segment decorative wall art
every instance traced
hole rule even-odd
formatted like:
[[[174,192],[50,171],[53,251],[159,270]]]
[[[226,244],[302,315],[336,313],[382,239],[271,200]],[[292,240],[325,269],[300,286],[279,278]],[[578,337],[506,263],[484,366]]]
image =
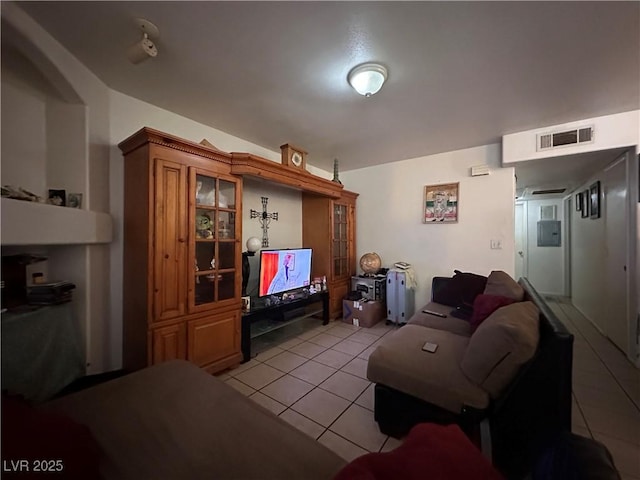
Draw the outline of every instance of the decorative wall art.
[[[597,181],[591,185],[589,190],[590,194],[590,215],[591,219],[596,219],[600,217],[600,181]]]
[[[81,209],[82,207],[82,200],[83,196],[82,193],[70,193],[68,194],[67,205],[68,207]]]
[[[272,220],[278,221],[278,213],[276,212],[268,213],[267,211],[268,197],[261,197],[261,200],[263,209],[262,213],[253,209],[250,210],[250,219],[258,218],[263,230],[262,247],[269,247],[268,229]]]
[[[449,184],[429,185],[425,186],[424,193],[424,210],[423,223],[457,223],[458,215],[459,183],[451,183]]]
[[[582,212],[580,217],[585,218],[589,217],[589,190],[586,190],[582,192]]]
[[[583,194],[584,193],[580,192],[575,195],[575,201],[576,211],[580,211],[580,213],[583,209],[583,203],[584,201]]]
[[[58,206],[66,206],[66,191],[61,189],[48,189],[48,203]]]

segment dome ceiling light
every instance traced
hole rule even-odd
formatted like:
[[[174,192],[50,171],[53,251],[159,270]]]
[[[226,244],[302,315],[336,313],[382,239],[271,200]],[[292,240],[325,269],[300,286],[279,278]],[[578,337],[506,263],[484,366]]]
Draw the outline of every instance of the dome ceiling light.
[[[382,87],[387,78],[387,69],[382,65],[375,63],[365,63],[355,67],[348,73],[348,82],[358,93],[366,97],[370,97],[379,91]]]

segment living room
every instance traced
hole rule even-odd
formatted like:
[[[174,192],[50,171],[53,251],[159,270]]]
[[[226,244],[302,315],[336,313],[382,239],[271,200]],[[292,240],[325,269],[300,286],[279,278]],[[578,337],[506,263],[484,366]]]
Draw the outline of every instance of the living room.
[[[78,300],[86,340],[88,372],[97,373],[120,368],[122,359],[122,334],[123,180],[124,160],[117,144],[142,127],[147,126],[196,142],[206,139],[224,152],[249,152],[279,163],[280,155],[275,144],[268,148],[226,133],[224,125],[212,127],[110,88],[22,9],[19,5],[3,2],[3,47],[6,41],[25,48],[16,61],[19,67],[6,70],[3,63],[3,184],[15,182],[28,190],[36,190],[42,195],[53,182],[69,190],[83,192],[86,209],[110,214],[114,232],[109,240],[69,246],[38,245],[35,251],[41,251],[50,257],[50,269],[80,284]],[[457,147],[433,154],[385,158],[385,164],[341,171],[340,178],[346,189],[358,192],[358,232],[356,249],[359,255],[373,250],[380,254],[386,266],[400,260],[411,262],[418,274],[417,305],[425,304],[430,295],[429,282],[434,275],[449,275],[457,268],[483,273],[496,269],[514,273],[515,244],[514,229],[515,167],[505,167],[500,139],[487,144],[471,145],[463,141]],[[269,229],[270,247],[302,247],[300,195],[288,189],[246,181],[243,200],[243,239],[263,236],[259,222],[249,216],[249,209],[261,209],[260,197],[269,196],[269,209],[280,213],[280,218]],[[456,226],[424,225],[421,220],[424,185],[460,182],[460,220]],[[73,114],[74,133],[54,131],[43,133],[61,118],[68,119],[68,111],[47,113],[51,102],[50,85],[54,85],[67,95],[66,101],[83,112]],[[65,152],[44,156],[42,146],[52,141],[48,135],[88,139],[74,146],[76,160],[65,168]],[[21,152],[17,145],[37,145],[39,158],[12,178],[5,149]],[[43,71],[47,73],[45,87],[33,68],[23,63],[25,52],[35,50]],[[469,168],[487,164],[490,176],[469,177]],[[331,180],[331,167],[318,168],[310,160],[308,170]],[[529,130],[531,134],[556,124],[542,118]],[[566,123],[592,120],[600,116],[575,114]],[[638,111],[637,99],[614,112]],[[492,240],[499,240],[502,248],[490,249]],[[74,266],[68,266],[67,258],[74,258]]]

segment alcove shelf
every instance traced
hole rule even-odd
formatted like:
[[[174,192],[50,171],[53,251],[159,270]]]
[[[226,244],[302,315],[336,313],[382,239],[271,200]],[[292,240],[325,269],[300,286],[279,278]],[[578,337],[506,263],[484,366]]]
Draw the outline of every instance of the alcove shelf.
[[[2,215],[1,224],[2,232],[1,241],[2,245],[34,245],[93,244],[108,243],[112,241],[112,216],[106,213],[19,200],[7,198],[1,198]]]

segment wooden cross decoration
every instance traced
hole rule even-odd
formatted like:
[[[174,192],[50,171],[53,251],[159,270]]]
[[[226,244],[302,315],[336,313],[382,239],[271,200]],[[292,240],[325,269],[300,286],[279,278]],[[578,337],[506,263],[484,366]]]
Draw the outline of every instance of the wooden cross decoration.
[[[268,231],[269,225],[272,220],[278,221],[278,212],[271,213],[267,213],[267,209],[268,197],[261,197],[263,211],[259,212],[253,209],[250,210],[250,219],[258,218],[263,230],[262,247],[269,247]]]

